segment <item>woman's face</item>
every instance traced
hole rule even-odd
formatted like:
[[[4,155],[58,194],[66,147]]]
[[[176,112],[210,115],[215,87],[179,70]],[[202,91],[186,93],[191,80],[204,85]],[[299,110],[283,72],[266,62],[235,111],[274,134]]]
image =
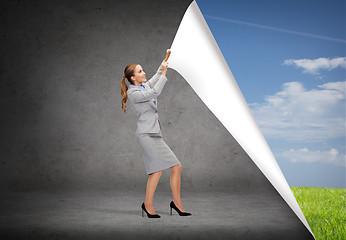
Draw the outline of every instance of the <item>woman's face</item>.
[[[135,82],[136,82],[140,85],[142,84],[140,83],[146,82],[146,73],[145,73],[140,65],[137,65],[134,71],[134,76],[131,77],[131,79]]]

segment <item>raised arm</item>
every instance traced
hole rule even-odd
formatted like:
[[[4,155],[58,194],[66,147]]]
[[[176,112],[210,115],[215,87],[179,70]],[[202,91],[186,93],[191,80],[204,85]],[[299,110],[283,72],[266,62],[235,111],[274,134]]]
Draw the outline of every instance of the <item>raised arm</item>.
[[[155,84],[156,84],[160,77],[162,73],[162,65],[160,65],[156,73],[151,79],[147,80],[147,81],[151,88],[153,88]]]
[[[157,81],[157,83],[152,88],[148,89],[145,91],[138,90],[136,89],[128,91],[128,97],[131,102],[135,103],[144,102],[154,98],[160,95],[164,86],[168,80],[166,76],[165,75],[161,75]]]
[[[164,60],[163,60],[156,73],[152,78],[147,81],[150,87],[153,88],[155,84],[156,84],[159,79],[161,75],[166,75],[168,63],[167,61],[170,55],[171,51],[172,50],[168,49],[166,51],[166,56]]]

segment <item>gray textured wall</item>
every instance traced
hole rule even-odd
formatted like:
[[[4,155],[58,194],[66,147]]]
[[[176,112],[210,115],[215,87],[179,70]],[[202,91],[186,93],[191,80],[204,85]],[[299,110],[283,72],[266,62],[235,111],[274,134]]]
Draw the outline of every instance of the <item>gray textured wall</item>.
[[[128,113],[123,114],[121,108],[120,81],[124,68],[128,63],[137,62],[143,66],[148,78],[154,74],[165,55],[165,50],[170,47],[184,13],[191,0],[113,1],[37,1],[1,1],[1,116],[1,190],[23,190],[59,188],[63,189],[116,188],[145,188],[147,177],[142,157],[134,139],[137,117],[128,105]],[[230,190],[276,192],[271,185],[239,145],[203,103],[183,78],[173,70],[169,69],[167,75],[169,80],[158,100],[158,106],[163,137],[182,163],[182,189],[209,189],[226,188]],[[160,179],[159,186],[169,188],[169,168]]]

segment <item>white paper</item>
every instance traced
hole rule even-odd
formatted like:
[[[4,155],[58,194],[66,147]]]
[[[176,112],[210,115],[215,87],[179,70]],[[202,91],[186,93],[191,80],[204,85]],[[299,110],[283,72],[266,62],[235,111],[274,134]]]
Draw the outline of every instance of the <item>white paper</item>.
[[[169,67],[180,73],[206,105],[220,121],[241,146],[267,178],[303,223],[312,234],[313,234],[291,190],[278,165],[245,100],[209,28],[196,2],[192,1],[181,22],[170,50],[172,50],[169,61]]]

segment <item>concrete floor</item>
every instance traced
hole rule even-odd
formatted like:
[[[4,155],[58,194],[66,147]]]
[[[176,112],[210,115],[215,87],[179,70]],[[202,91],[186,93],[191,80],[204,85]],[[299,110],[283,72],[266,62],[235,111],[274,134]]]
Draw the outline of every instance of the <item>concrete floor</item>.
[[[219,191],[209,192],[182,192],[182,200],[185,211],[193,213],[188,217],[180,217],[173,209],[173,217],[169,213],[169,204],[172,199],[171,192],[156,189],[154,200],[154,207],[157,214],[162,216],[158,219],[151,219],[141,216],[140,204],[144,201],[145,190],[83,192],[7,192],[1,194],[1,211],[0,224],[1,228],[0,239],[7,239],[281,239],[313,239],[312,236],[279,195],[269,196],[259,193],[252,193]]]

